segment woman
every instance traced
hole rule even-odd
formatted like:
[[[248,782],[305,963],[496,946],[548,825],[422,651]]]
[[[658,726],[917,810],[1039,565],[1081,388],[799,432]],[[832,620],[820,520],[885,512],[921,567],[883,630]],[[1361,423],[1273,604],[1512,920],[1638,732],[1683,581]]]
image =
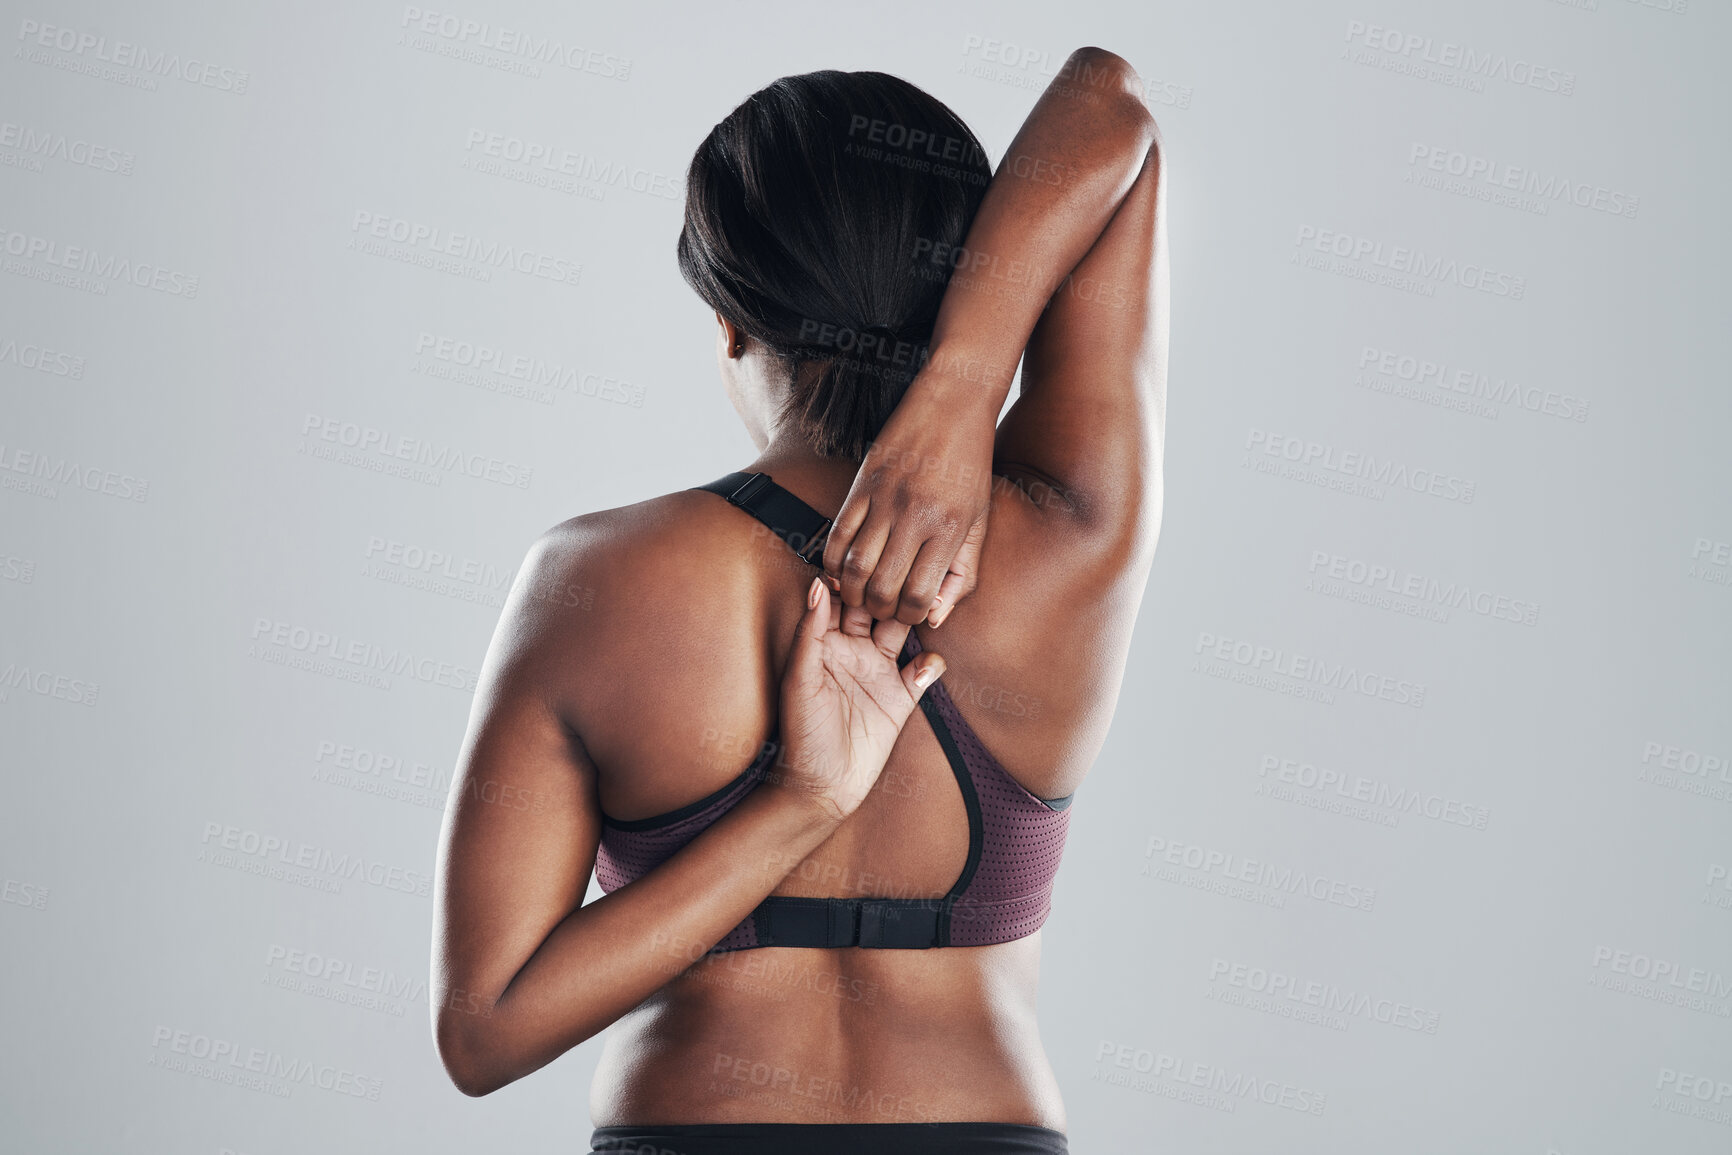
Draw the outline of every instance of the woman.
[[[717,358],[726,390],[762,454],[745,470],[706,486],[564,522],[532,547],[487,657],[441,843],[434,960],[435,1040],[452,1081],[468,1095],[487,1095],[612,1026],[590,1096],[596,1151],[1064,1152],[1065,1112],[1035,1024],[1040,935],[1068,809],[1109,727],[1159,524],[1166,351],[1166,273],[1159,138],[1130,66],[1104,50],[1082,49],[1067,60],[991,177],[973,134],[936,99],[885,74],[826,72],[782,79],[752,97],[713,130],[692,161],[679,255],[685,277],[717,313]],[[1022,395],[998,423],[1020,357]],[[607,895],[581,906],[592,867]]]

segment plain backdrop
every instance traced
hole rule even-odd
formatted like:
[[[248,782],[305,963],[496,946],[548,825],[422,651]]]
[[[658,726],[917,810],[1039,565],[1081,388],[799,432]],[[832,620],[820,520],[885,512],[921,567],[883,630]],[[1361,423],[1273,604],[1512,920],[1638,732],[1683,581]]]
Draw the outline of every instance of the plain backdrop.
[[[0,1093],[7,1150],[53,1152],[571,1151],[584,1148],[597,1039],[483,1101],[461,1097],[441,1072],[428,1029],[429,871],[475,671],[522,553],[551,524],[719,477],[754,454],[715,376],[712,321],[674,266],[685,164],[711,124],[776,76],[824,68],[887,70],[950,103],[997,159],[1058,62],[1083,43],[1114,49],[1140,70],[1168,147],[1173,308],[1165,523],[1111,737],[1080,794],[1044,944],[1041,1031],[1067,1100],[1073,1151],[1709,1153],[1732,1145],[1731,471],[1727,460],[1727,9],[1697,0],[983,4],[131,3],[0,3]]]

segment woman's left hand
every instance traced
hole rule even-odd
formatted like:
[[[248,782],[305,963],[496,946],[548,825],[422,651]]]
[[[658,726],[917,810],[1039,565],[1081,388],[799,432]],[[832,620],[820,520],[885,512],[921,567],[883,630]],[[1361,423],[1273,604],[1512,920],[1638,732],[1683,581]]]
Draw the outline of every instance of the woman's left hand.
[[[784,747],[781,764],[784,784],[812,796],[831,818],[844,819],[858,807],[878,778],[903,726],[928,685],[944,672],[942,657],[926,651],[899,669],[897,660],[911,626],[893,620],[876,622],[862,609],[842,606],[819,577],[808,590],[808,609],[800,623],[782,683],[779,726]]]

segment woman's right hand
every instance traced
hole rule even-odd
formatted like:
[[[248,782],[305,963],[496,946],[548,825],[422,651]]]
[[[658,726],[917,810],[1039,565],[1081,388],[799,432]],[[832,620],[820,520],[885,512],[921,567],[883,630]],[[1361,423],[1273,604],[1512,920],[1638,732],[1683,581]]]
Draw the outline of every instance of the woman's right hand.
[[[953,608],[975,588],[990,508],[995,424],[1007,390],[949,377],[941,353],[914,380],[871,446],[829,533],[824,554],[827,581],[847,605],[887,619],[940,626]]]
[[[925,651],[899,670],[897,660],[911,626],[892,620],[874,621],[865,610],[841,605],[819,577],[808,590],[808,609],[799,624],[782,685],[779,728],[784,746],[779,767],[781,783],[813,800],[827,817],[840,821],[857,809],[881,772],[901,730],[927,687],[945,671],[943,658]]]

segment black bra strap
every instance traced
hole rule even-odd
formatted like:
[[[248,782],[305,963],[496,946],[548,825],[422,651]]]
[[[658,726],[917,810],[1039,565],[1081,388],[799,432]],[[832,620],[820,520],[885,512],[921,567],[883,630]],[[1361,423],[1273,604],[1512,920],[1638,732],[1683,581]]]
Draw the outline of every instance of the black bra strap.
[[[694,487],[719,494],[766,525],[804,561],[816,567],[820,564],[831,521],[762,473],[734,472],[714,482]]]

